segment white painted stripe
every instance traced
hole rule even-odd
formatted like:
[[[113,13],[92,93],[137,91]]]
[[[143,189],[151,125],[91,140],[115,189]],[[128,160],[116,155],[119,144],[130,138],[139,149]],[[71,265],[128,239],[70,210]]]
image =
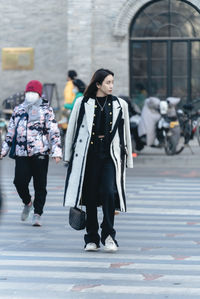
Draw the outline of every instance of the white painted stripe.
[[[39,261],[34,260],[30,261],[31,260],[1,260],[1,266],[11,266],[15,267],[18,266],[22,266],[24,269],[20,269],[21,275],[24,276],[29,271],[24,267],[37,267],[37,271],[31,270],[33,276],[37,276],[40,272],[40,268],[46,267],[43,273],[43,278],[46,273],[55,273],[55,277],[56,276],[62,275],[63,272],[58,272],[58,270],[52,270],[52,268],[58,267],[63,268],[67,268],[71,267],[78,268],[87,268],[112,269],[114,272],[115,263],[102,262],[101,259],[98,263],[98,258],[96,262],[88,261],[62,261],[44,261],[38,260]],[[125,265],[120,265],[120,269],[133,269],[164,270],[185,271],[190,271],[195,272],[200,270],[200,265],[189,264],[185,265],[178,264],[152,263],[141,262],[139,263],[133,262],[129,264]],[[0,270],[0,277],[4,276],[16,274],[19,269],[5,270]],[[132,279],[134,273],[128,274],[123,273],[123,280],[129,279],[133,280]],[[116,277],[121,276],[121,274],[113,273],[106,273],[108,276],[113,275]],[[175,277],[177,275],[165,275],[169,280],[171,276],[176,278],[177,280],[179,276]],[[80,273],[76,273],[75,277],[81,278]],[[106,274],[104,273],[98,272],[97,275],[102,275]],[[200,278],[199,274],[196,280],[200,282]],[[72,272],[65,272],[66,275],[68,275]],[[180,275],[186,276],[183,271]],[[51,270],[48,270],[48,267],[51,267]],[[96,276],[92,278],[97,278]],[[98,277],[102,278],[101,276]],[[89,274],[89,272],[86,273]],[[128,277],[131,276],[131,278]]]
[[[192,238],[199,238],[199,236],[198,232],[194,233],[188,232],[189,233],[183,232],[179,232],[174,235],[176,236],[170,235],[174,233],[170,231],[162,232],[161,231],[153,232],[149,230],[145,231],[146,232],[142,231],[136,232],[133,228],[132,231],[130,230],[123,234],[123,237],[127,236],[128,239],[130,232],[131,232],[132,239],[133,238],[137,238],[138,242],[140,240],[142,243],[147,241],[143,241],[143,239],[154,242],[154,238],[167,238],[163,240],[168,243],[168,238],[169,240],[173,239],[172,243],[173,242],[177,242],[176,243],[184,241],[192,241],[193,242]],[[3,231],[1,233],[1,237],[6,239],[8,241],[13,241],[13,232]],[[23,237],[27,237],[27,231],[25,231],[20,233],[20,237],[23,238]],[[68,241],[73,241],[77,238],[73,235],[69,237],[67,237]],[[63,237],[63,233],[57,233],[57,238],[59,237]],[[124,241],[123,243],[123,250],[127,249],[131,249],[124,246]],[[125,242],[128,243],[128,241]]]
[[[66,284],[47,284],[38,282],[36,283],[31,283],[27,282],[23,284],[11,282],[6,282],[6,286],[1,283],[1,287],[2,291],[12,290],[16,292],[26,290],[31,290],[30,294],[29,299],[35,299],[35,296],[31,298],[31,292],[38,291],[38,289],[42,289],[44,291],[51,292],[57,292],[57,298],[59,298],[60,292],[64,292],[67,298],[73,298],[73,294],[80,294],[80,299],[82,294],[86,293],[99,294],[95,296],[101,296],[101,294],[109,294],[113,298],[114,294],[126,294],[130,295],[133,294],[133,296],[140,295],[176,295],[191,296],[193,295],[200,296],[200,288],[177,287],[177,286],[172,287],[152,286],[144,287],[146,286],[128,286],[114,285],[95,284],[94,286],[89,283],[89,287],[85,286],[85,283],[81,284],[80,282],[77,286],[84,287],[82,291],[72,292],[75,285],[64,283]],[[12,295],[13,299],[21,299],[21,297],[17,297],[17,295]],[[10,299],[11,297],[6,297]]]
[[[159,190],[159,194],[160,196],[164,194],[165,195],[170,194],[168,195],[174,194],[172,195],[176,194],[180,194],[179,195],[183,194],[187,194],[187,192],[183,191],[169,191],[171,190],[167,191],[163,191]],[[141,190],[140,193],[145,194],[154,194],[156,193],[156,189],[155,191],[149,190]],[[199,192],[192,192],[192,195],[199,195]],[[190,196],[190,192],[189,191],[188,196]]]
[[[36,271],[31,268],[31,271],[22,269],[10,270],[5,269],[0,273],[1,277],[7,277],[8,281],[10,277],[25,278],[27,277],[32,278],[37,278],[72,279],[82,279],[97,280],[95,279],[101,280],[105,280],[109,279],[110,282],[115,280],[126,281],[141,281],[145,279],[143,275],[131,273],[132,274],[120,273],[112,273],[116,269],[110,268],[112,272],[107,273],[107,272],[97,272],[92,271],[82,272],[81,271],[73,272],[49,270],[45,267],[45,271]],[[152,270],[169,270],[178,271],[176,270],[183,271],[191,271],[191,267],[180,267],[181,265],[174,267],[175,265],[151,264],[135,264],[127,266],[121,267],[119,269]],[[165,278],[156,280],[165,281],[171,281],[171,275],[163,275],[167,277]],[[196,282],[200,282],[200,276],[191,275],[191,279],[194,278]],[[183,281],[185,276],[180,274],[183,279]],[[179,277],[178,275],[175,275],[175,279]],[[199,271],[199,267],[198,269],[192,271]],[[189,275],[185,278],[188,279]]]
[[[161,200],[164,198],[169,199],[169,203],[170,201],[170,199],[189,199],[187,200],[194,199],[200,199],[200,194],[194,195],[183,195],[181,194],[173,195],[173,193],[171,194],[166,194],[168,195],[163,194],[161,195],[157,193],[149,195],[147,191],[147,194],[139,194],[135,193],[135,195],[132,191],[132,193],[127,193],[128,198],[157,198]]]
[[[117,274],[112,272],[110,273],[104,273],[100,272],[96,273],[92,272],[60,272],[42,271],[42,272],[41,276],[37,271],[32,270],[31,275],[30,273],[29,278],[39,277],[42,278],[51,278],[51,277],[56,279],[60,278],[67,279],[89,279],[91,284],[92,280],[100,279],[104,280],[109,279],[110,284],[112,281],[114,285],[115,282],[113,281],[117,280],[130,282],[137,281],[141,281],[148,280],[148,273],[144,274],[132,274],[134,273],[129,274],[123,273],[123,275],[120,274],[122,273]],[[158,282],[179,282],[183,283],[183,282],[187,283],[192,281],[194,286],[194,283],[199,283],[200,281],[200,277],[197,275],[186,275],[182,274],[176,275],[166,275],[158,274],[158,277],[156,278],[155,279],[158,285]],[[16,271],[10,270],[12,271],[7,271],[11,274],[5,273],[6,276],[12,276],[16,273],[17,277],[24,277],[22,272],[26,272],[23,274],[25,275],[27,271],[21,271],[21,272],[20,276],[17,275]],[[8,289],[7,283],[6,281],[4,288]],[[1,291],[3,289],[0,282]],[[109,286],[112,287],[112,285]],[[150,274],[149,277],[151,276]]]
[[[34,283],[33,281],[32,283],[25,281],[27,282],[19,283],[6,281],[0,281],[0,289],[3,291],[18,291],[23,294],[24,289],[29,291],[27,299],[36,299],[37,297],[35,292],[33,297],[30,297],[33,291],[39,292],[40,290],[50,292],[50,291],[63,292],[67,292],[71,290],[74,285],[65,283],[63,284],[55,284],[51,283],[39,282],[38,281]],[[15,297],[15,293],[16,292],[12,293],[11,297],[7,297],[10,299],[21,299],[24,297],[18,296],[20,297]],[[7,298],[3,296],[3,298],[1,299]],[[55,297],[59,299],[59,296]]]
[[[126,214],[133,214],[133,218],[134,216],[134,214],[149,214],[167,215],[180,215],[191,216],[200,216],[200,210],[184,209],[178,209],[172,208],[174,209],[160,208],[143,207],[139,207],[132,205],[128,205]],[[64,208],[66,209],[65,211],[61,210],[46,210],[46,214],[51,215],[60,215],[65,216],[67,217],[68,209]],[[8,213],[8,217],[10,213],[15,214],[15,215],[21,213],[21,209],[19,210],[10,209],[9,207],[4,207],[4,211],[2,215],[2,220],[4,216]],[[67,218],[66,219],[67,222]]]
[[[188,251],[188,246],[190,251],[191,250],[195,249],[199,250],[199,246],[195,241],[197,240],[170,238],[151,238],[150,235],[148,239],[143,239],[143,238],[135,240],[135,244],[137,244],[138,245],[131,248],[130,247],[131,241],[125,241],[125,244],[127,244],[127,246],[123,246],[123,239],[122,237],[120,243],[122,243],[121,247],[125,254],[126,256],[127,252],[124,251],[138,250],[136,249],[138,248],[145,247],[149,247],[153,249],[156,245],[157,248],[162,248],[166,246],[168,247],[172,247],[175,249],[179,248],[180,249],[183,245]],[[82,245],[81,247],[78,242],[77,242],[72,245],[74,246],[70,246],[71,250],[76,249],[83,249]],[[52,243],[48,246],[55,250],[57,248],[56,244]],[[105,258],[109,256],[105,256],[106,253],[104,251],[102,245],[101,250],[104,254],[104,259]],[[130,237],[130,234],[123,234],[124,238],[126,238]],[[72,237],[68,239],[72,241],[78,240],[75,238],[77,237]],[[20,240],[16,242],[20,244]],[[110,257],[114,258],[114,255]],[[55,237],[55,241],[56,243],[56,239]],[[82,256],[83,258],[83,253]]]
[[[173,206],[180,206],[181,204],[182,208],[184,206],[190,207],[191,206],[194,208],[195,205],[196,207],[200,206],[200,200],[195,200],[197,201],[191,200],[179,200],[175,201],[163,200],[163,197],[161,202],[161,200],[151,200],[146,198],[144,199],[139,199],[141,200],[134,199],[134,205],[138,204],[139,205],[147,205],[166,206],[164,205]]]
[[[195,192],[200,191],[200,187],[191,187],[191,185],[185,186],[185,185],[184,183],[184,187],[183,187],[179,185],[175,186],[171,187],[173,186],[169,186],[163,185],[165,186],[161,186],[157,187],[159,186],[152,187],[154,186],[150,186],[146,189],[155,189],[155,191],[162,190],[184,190],[190,192],[188,191],[193,192]],[[132,185],[131,187],[128,187],[132,189]]]
[[[171,220],[170,216],[165,216],[165,221],[157,219],[155,219],[155,221],[148,217],[152,217],[148,215],[145,215],[146,217],[144,220],[139,218],[136,219],[136,215],[134,215],[134,217],[129,218],[127,222],[126,215],[124,219],[120,218],[118,218],[119,224],[126,224],[129,228],[132,227],[133,229],[134,225],[135,225],[140,226],[142,230],[144,224],[144,228],[148,229],[158,229],[162,230],[166,228],[167,229],[169,230],[174,229],[178,230],[181,229],[185,229],[187,232],[187,229],[191,230],[196,229],[199,233],[200,219],[197,220],[193,219],[192,220],[188,219],[185,221],[175,221]],[[159,226],[163,226],[160,229]],[[120,215],[117,217],[121,217]],[[143,218],[143,216],[140,217]],[[156,216],[151,216],[154,217]]]
[[[181,199],[183,198],[176,197],[171,200],[167,197],[160,199],[162,198],[154,198],[154,196],[149,197],[133,195],[133,196],[128,195],[127,198],[127,206],[128,208],[138,206],[148,206],[152,205],[152,209],[156,205],[157,207],[161,206],[178,207],[185,207],[190,209],[192,208],[196,210],[199,210],[200,200],[197,199],[199,198],[192,198],[191,201],[186,199],[187,198]],[[45,207],[45,212],[49,207],[49,210],[53,208],[55,208],[55,212],[58,211],[62,211],[64,212],[69,210],[69,207],[63,207],[62,200],[58,199],[60,198],[55,199],[47,198],[47,201]],[[5,199],[4,204],[4,209],[8,207],[10,211],[18,211],[23,209],[23,206],[21,200],[16,198],[14,199],[9,201]],[[125,211],[120,213],[122,215],[126,215]],[[98,209],[100,212],[102,209],[100,206]]]
[[[124,262],[124,252],[120,254],[120,250],[115,254],[110,253],[106,253],[102,251],[96,252],[86,252],[83,250],[80,252],[56,252],[58,251],[52,252],[42,252],[38,251],[34,252],[28,251],[1,251],[0,256],[0,260],[4,260],[5,258],[9,259],[13,259],[14,257],[18,257],[29,260],[30,257],[33,262],[37,259],[42,263],[43,261],[42,259],[52,258],[57,259],[85,259],[87,263],[91,262],[91,259],[95,259],[95,261],[103,259],[107,258],[122,259]],[[155,260],[172,261],[180,257],[184,255],[182,254],[168,255],[164,255],[146,254],[143,252],[140,254],[128,253],[127,251],[126,255],[127,259],[132,261],[139,260]],[[185,261],[195,261],[200,262],[200,255],[190,256],[185,255]],[[134,249],[138,249],[135,246]]]
[[[175,231],[179,233],[183,231],[187,237],[188,232],[190,235],[193,231],[197,236],[198,238],[199,234],[200,223],[194,224],[188,224],[187,226],[186,221],[184,224],[174,223],[173,226],[168,226],[170,225],[168,222],[164,223],[165,222],[160,223],[159,221],[154,221],[153,224],[151,222],[147,221],[136,221],[138,222],[128,220],[128,224],[126,219],[122,224],[122,220],[118,220],[120,221],[116,221],[117,232],[121,229],[125,230],[126,228],[126,234],[133,233],[136,231],[142,231],[150,233],[154,231],[157,231],[165,233],[171,233]],[[19,228],[17,225],[17,228],[14,222],[13,225],[9,225],[9,227],[1,227],[1,233],[5,233],[8,232],[12,233],[19,232]],[[50,219],[49,221],[47,217],[42,221],[45,222],[45,226],[53,227],[54,225]],[[69,226],[68,224],[64,223],[64,227],[64,228],[68,229],[68,234],[69,232],[73,233],[73,232]],[[61,226],[63,225],[63,218],[62,221],[56,222],[56,227]],[[28,221],[27,224],[26,228],[31,226],[29,222]],[[58,232],[59,236],[63,232]],[[21,234],[23,232],[20,232],[20,236]]]
[[[137,294],[157,295],[165,294],[166,295],[182,295],[186,296],[195,295],[200,295],[200,288],[177,287],[155,287],[135,286],[122,286],[118,285],[117,287],[115,286],[101,285],[102,286],[97,286],[93,288],[86,289],[81,292],[98,293],[121,294],[133,294],[134,296]]]
[[[65,253],[50,252],[46,254],[43,252],[38,253],[38,252],[34,253],[28,252],[9,252],[1,252],[0,256],[1,266],[3,261],[6,265],[7,261],[9,266],[12,262],[14,266],[18,261],[22,266],[21,262],[26,263],[23,265],[28,265],[29,262],[33,267],[37,261],[40,265],[44,263],[49,262],[55,265],[55,263],[60,262],[63,264],[63,262],[70,263],[76,263],[78,262],[70,260],[65,261],[64,259],[69,259],[73,258],[80,259],[80,258],[85,259],[85,261],[81,260],[77,261],[81,263],[86,263],[89,268],[91,261],[90,259],[88,264],[88,258],[95,259],[96,264],[102,263],[101,259],[105,259],[108,255],[102,252],[94,253],[91,252],[89,253]],[[187,262],[200,262],[200,256],[196,255],[195,256],[169,255],[154,255],[152,254],[150,255],[142,253],[143,254],[135,254],[131,253],[131,259],[129,258],[127,259],[133,261],[140,260],[141,262],[153,260],[151,261],[173,261],[180,258]],[[117,254],[111,256],[115,259],[124,257],[124,254],[120,254],[118,251]],[[14,259],[17,257],[24,258],[22,259]],[[57,261],[56,259],[62,259],[61,261]],[[114,262],[108,262],[109,265]],[[41,259],[45,258],[45,260]],[[46,260],[48,257],[48,261]],[[7,258],[7,260],[4,259]],[[53,262],[52,260],[53,257]]]
[[[200,216],[200,210],[184,209],[173,209],[155,208],[147,208],[129,207],[127,213],[144,214],[152,214],[169,215],[185,215]]]
[[[148,214],[169,215],[183,215],[200,216],[200,211],[195,210],[183,209],[177,209],[151,208],[144,208],[136,207],[132,206],[134,207],[128,207],[127,212],[127,214],[133,214],[133,218],[134,216],[134,214]],[[65,215],[63,212],[64,211],[57,211],[59,210],[54,211],[48,210],[48,215]],[[8,209],[8,212],[14,214],[19,214],[19,210],[14,210]],[[2,214],[4,215],[7,213],[5,212]],[[67,212],[66,211],[66,216],[67,216]]]

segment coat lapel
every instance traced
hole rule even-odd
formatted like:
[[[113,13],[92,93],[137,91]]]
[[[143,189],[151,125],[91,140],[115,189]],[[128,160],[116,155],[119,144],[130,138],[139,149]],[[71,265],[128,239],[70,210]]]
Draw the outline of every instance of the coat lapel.
[[[112,127],[112,131],[113,129],[119,114],[121,107],[119,104],[120,103],[116,100],[114,100],[113,103],[113,114]]]
[[[94,108],[95,100],[90,98],[85,104],[85,109],[86,119],[88,127],[88,130],[90,134],[92,130],[92,129],[94,114]]]

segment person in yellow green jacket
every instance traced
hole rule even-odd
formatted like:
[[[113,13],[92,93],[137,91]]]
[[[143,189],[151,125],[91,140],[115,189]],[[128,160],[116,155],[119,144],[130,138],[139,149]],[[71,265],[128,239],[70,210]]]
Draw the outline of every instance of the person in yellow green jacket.
[[[76,80],[73,80],[74,87],[73,92],[75,93],[75,97],[72,103],[66,103],[64,104],[64,108],[69,109],[67,110],[72,110],[76,101],[76,99],[84,95],[83,94],[83,93],[86,87],[84,82],[83,81],[79,79],[74,79]]]
[[[73,81],[77,76],[77,74],[75,70],[70,70],[69,69],[68,74],[67,82],[64,89],[64,104],[71,104],[73,101],[75,97],[75,93],[73,92],[74,86]]]

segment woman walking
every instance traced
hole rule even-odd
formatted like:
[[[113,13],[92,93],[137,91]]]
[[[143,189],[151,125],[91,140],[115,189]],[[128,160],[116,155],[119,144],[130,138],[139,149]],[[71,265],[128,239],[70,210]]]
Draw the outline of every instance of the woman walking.
[[[76,101],[76,99],[82,96],[85,89],[85,85],[83,81],[79,79],[74,79],[76,80],[73,80],[74,87],[73,92],[75,93],[75,97],[73,101],[71,102],[73,103],[68,103],[64,104],[64,108],[67,109],[72,110]]]
[[[47,101],[41,98],[42,92],[42,84],[36,80],[32,80],[27,84],[25,92],[25,101],[14,109],[8,128],[8,132],[0,154],[0,158],[1,158],[7,155],[14,141],[14,136],[16,136],[15,147],[16,154],[15,161],[15,174],[14,183],[18,193],[22,200],[24,207],[21,216],[21,220],[24,221],[28,218],[30,212],[34,207],[33,226],[41,226],[41,217],[45,203],[47,193],[46,189],[49,158],[50,152],[57,163],[59,162],[62,156],[60,141],[60,134],[54,115],[53,110],[49,105]],[[33,199],[31,196],[29,190],[29,184],[32,177],[35,194]]]
[[[90,83],[84,93],[84,97],[77,99],[71,114],[65,141],[65,153],[64,160],[69,162],[66,179],[64,204],[69,206],[80,205],[85,205],[87,217],[86,224],[86,233],[84,237],[86,251],[97,251],[100,247],[100,241],[104,246],[104,250],[113,252],[118,250],[118,244],[115,237],[116,233],[114,226],[114,218],[115,210],[126,211],[125,188],[125,167],[133,167],[131,143],[128,109],[127,103],[123,100],[112,95],[114,79],[114,75],[112,71],[105,69],[99,69],[94,74]],[[99,227],[97,211],[97,206],[102,206],[103,214],[103,220],[101,224],[101,235],[99,235]]]

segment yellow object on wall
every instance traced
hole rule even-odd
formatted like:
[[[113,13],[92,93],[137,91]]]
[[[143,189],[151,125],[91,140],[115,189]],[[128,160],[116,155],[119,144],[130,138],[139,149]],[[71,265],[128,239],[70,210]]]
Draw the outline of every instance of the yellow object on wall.
[[[5,70],[32,70],[34,67],[34,50],[33,48],[29,48],[23,47],[25,48],[2,48],[2,69]]]

